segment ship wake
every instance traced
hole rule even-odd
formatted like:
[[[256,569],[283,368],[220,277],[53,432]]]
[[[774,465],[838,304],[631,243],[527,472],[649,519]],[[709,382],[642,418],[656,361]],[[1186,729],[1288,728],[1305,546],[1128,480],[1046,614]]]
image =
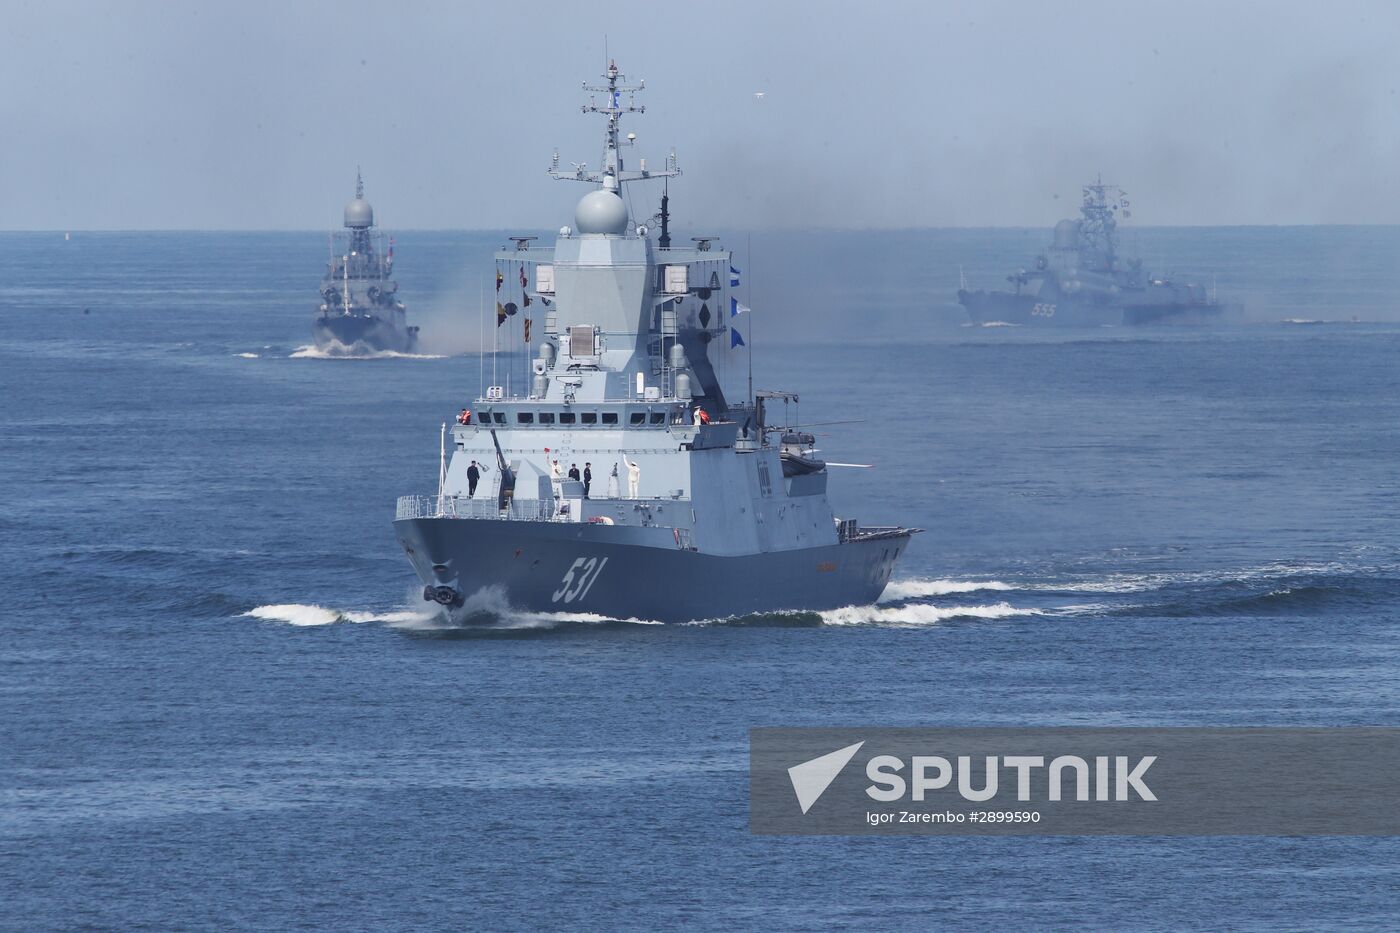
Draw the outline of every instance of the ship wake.
[[[348,346],[336,342],[324,347],[309,345],[300,346],[289,355],[293,359],[349,360],[403,359],[424,360],[446,359],[444,355],[412,353],[390,350],[375,350],[360,344]]]
[[[990,591],[1007,591],[1015,589],[1012,585],[998,581],[966,581],[916,578],[904,580],[894,580],[890,582],[876,604],[883,604],[950,595]]]
[[[408,610],[373,611],[338,609],[316,604],[285,603],[259,606],[243,613],[242,616],[301,627],[312,627],[330,625],[338,623],[380,623],[394,625],[410,625],[429,622],[433,614],[429,612]]]
[[[854,606],[817,613],[824,624],[835,626],[868,625],[894,627],[922,627],[958,619],[996,620],[1016,617],[1043,615],[1043,609],[1018,607],[1004,601],[991,604],[942,606],[916,602],[899,605]]]

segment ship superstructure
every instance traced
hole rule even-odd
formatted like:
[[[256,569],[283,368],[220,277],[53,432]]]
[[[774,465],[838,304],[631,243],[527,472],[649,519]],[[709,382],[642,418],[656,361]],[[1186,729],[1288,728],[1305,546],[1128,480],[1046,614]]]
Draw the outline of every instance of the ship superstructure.
[[[344,213],[345,233],[331,236],[327,270],[321,282],[321,301],[313,325],[316,346],[323,350],[348,354],[385,351],[412,352],[416,349],[418,328],[407,324],[405,304],[397,299],[398,283],[393,279],[394,253],[392,240],[385,249],[384,234],[375,230],[373,207],[364,198],[363,180],[357,172],[355,198],[347,204]]]
[[[971,291],[962,283],[957,297],[974,323],[1088,326],[1151,324],[1208,324],[1234,319],[1242,310],[1237,303],[1221,302],[1201,283],[1174,280],[1166,275],[1150,275],[1139,258],[1121,258],[1118,254],[1118,217],[1131,217],[1130,203],[1123,189],[1099,181],[1083,187],[1080,219],[1064,219],[1055,226],[1050,247],[1036,258],[1031,268],[1023,268],[1007,276],[1011,291]]]
[[[612,617],[675,621],[870,603],[879,596],[914,529],[865,526],[835,516],[827,498],[827,470],[792,424],[769,423],[768,406],[786,393],[754,393],[732,255],[707,236],[673,248],[666,199],[656,232],[632,220],[622,194],[623,184],[680,176],[674,151],[659,170],[625,167],[622,153],[636,138],[619,134],[622,115],[643,112],[624,76],[611,62],[585,111],[606,118],[603,158],[595,171],[582,164],[561,172],[556,154],[549,174],[591,185],[552,248],[538,248],[526,237],[497,254],[496,324],[502,332],[519,335],[529,350],[530,368],[512,386],[492,385],[446,434],[436,495],[401,497],[394,528],[424,585],[423,597],[469,615],[480,598],[524,610],[586,612]]]

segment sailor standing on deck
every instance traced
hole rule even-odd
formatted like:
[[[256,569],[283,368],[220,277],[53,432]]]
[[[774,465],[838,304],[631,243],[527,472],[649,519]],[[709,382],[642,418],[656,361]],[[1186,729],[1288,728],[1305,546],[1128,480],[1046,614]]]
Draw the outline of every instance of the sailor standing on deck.
[[[469,498],[474,496],[481,474],[477,463],[474,459],[470,464],[466,472],[469,486]]]
[[[557,459],[553,459],[550,463],[552,493],[555,499],[562,498],[561,485],[562,478],[563,478],[560,465]]]
[[[588,498],[591,485],[592,475],[591,466],[591,462],[586,462],[582,475],[582,479],[584,488],[584,499]]]
[[[639,498],[639,490],[641,469],[639,464],[628,459],[624,453],[623,460],[628,470],[629,494],[629,498],[635,499]]]
[[[608,482],[608,497],[613,499],[620,498],[619,479],[618,468],[615,462]]]

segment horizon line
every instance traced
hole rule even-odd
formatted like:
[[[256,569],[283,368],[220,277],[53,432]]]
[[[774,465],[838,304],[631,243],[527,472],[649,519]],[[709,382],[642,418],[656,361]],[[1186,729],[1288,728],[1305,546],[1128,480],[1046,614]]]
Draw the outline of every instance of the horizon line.
[[[339,232],[343,227],[319,228],[293,227],[139,227],[132,228],[104,227],[0,228],[0,234],[101,234],[124,233],[136,234],[175,233],[274,233],[319,234]],[[830,226],[737,228],[736,232],[792,235],[808,233],[877,233],[933,231],[996,231],[1049,230],[1054,226],[1032,225],[905,225],[886,226],[834,227]],[[1393,222],[1301,223],[1137,224],[1119,230],[1238,229],[1343,228],[1347,229],[1384,228],[1400,227],[1400,221]],[[371,229],[399,233],[446,233],[507,234],[511,231],[539,232],[545,228],[525,226],[510,227],[376,227]]]

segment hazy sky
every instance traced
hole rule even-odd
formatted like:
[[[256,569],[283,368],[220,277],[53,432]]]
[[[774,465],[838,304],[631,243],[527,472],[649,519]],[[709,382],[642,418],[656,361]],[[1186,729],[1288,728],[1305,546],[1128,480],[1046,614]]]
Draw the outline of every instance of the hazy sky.
[[[580,115],[581,83],[603,69],[605,41],[624,72],[647,81],[647,113],[624,123],[652,165],[675,145],[685,174],[672,188],[674,206],[693,228],[868,227],[1046,225],[1074,209],[1080,184],[1098,173],[1128,189],[1141,224],[1400,223],[1400,3],[1343,2],[826,2],[492,3],[349,2],[95,3],[8,0],[4,7],[6,50],[0,61],[4,134],[0,164],[5,229],[325,229],[337,224],[359,163],[382,225],[404,228],[552,228],[568,222],[584,186],[550,180],[544,173],[556,145],[563,161],[598,162],[602,119]]]

